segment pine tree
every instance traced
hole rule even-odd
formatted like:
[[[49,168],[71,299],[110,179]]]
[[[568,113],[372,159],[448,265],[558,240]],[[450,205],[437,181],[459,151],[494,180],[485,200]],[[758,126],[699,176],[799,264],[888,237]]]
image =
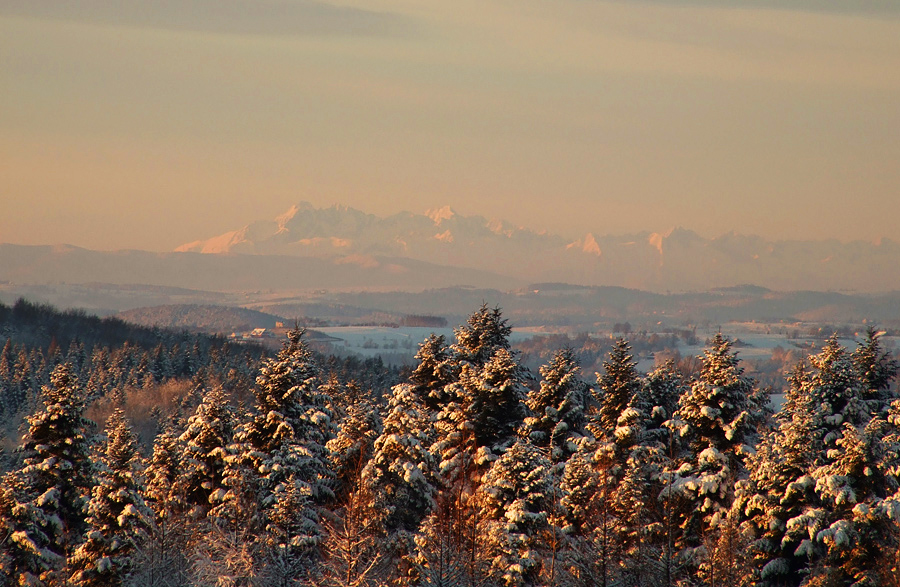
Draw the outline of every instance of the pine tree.
[[[809,360],[813,367],[805,394],[809,394],[814,405],[819,406],[821,416],[815,423],[817,431],[825,444],[816,461],[820,465],[827,461],[827,450],[836,446],[836,442],[841,436],[844,422],[860,426],[869,420],[869,413],[865,403],[863,387],[850,354],[840,343],[836,335],[832,335],[828,340],[820,353],[810,356]]]
[[[320,372],[302,338],[303,331],[295,329],[288,332],[288,340],[276,357],[263,361],[254,391],[257,402],[257,414],[238,427],[228,454],[223,483],[225,487],[220,504],[211,513],[216,529],[230,546],[224,551],[210,544],[205,550],[204,567],[213,572],[218,568],[224,573],[232,573],[225,558],[239,552],[245,572],[256,572],[274,561],[297,563],[307,560],[324,535],[318,524],[325,504],[333,499],[334,474],[326,445],[334,436],[332,399],[320,390]],[[283,534],[301,526],[304,534],[299,542],[278,540],[265,542],[265,528],[277,528]],[[295,575],[302,576],[306,569],[291,567]]]
[[[269,497],[263,497],[263,506],[272,504],[271,491],[292,474],[304,492],[314,503],[323,504],[334,496],[332,488],[334,476],[326,446],[336,433],[330,398],[319,390],[320,372],[309,349],[302,339],[303,331],[294,329],[288,332],[288,341],[276,357],[263,361],[254,391],[256,397],[258,414],[240,430],[236,437],[237,444],[241,445],[251,469],[261,473]]]
[[[109,418],[106,427],[107,440],[100,458],[101,467],[86,510],[88,529],[84,541],[76,550],[70,560],[70,566],[75,570],[71,580],[74,585],[81,587],[122,585],[125,578],[135,565],[133,559],[138,544],[145,538],[150,522],[150,512],[141,496],[142,484],[138,476],[139,458],[135,437],[121,410],[117,408]]]
[[[188,507],[178,480],[182,469],[180,448],[174,422],[170,421],[154,441],[153,452],[145,472],[144,500],[152,514],[150,528],[136,559],[131,584],[142,587],[167,587],[184,584],[187,580],[188,566],[187,547],[191,528],[196,527],[196,522],[187,518]]]
[[[685,383],[675,367],[674,361],[670,360],[664,364],[650,372],[642,381],[641,389],[630,405],[642,412],[644,433],[648,442],[658,442],[663,448],[668,447],[671,436],[671,430],[664,424],[673,417],[677,409],[679,399],[686,391]]]
[[[578,439],[584,436],[584,407],[589,390],[588,386],[579,379],[580,367],[571,349],[565,349],[556,352],[548,364],[539,368],[542,378],[539,388],[528,392],[527,405],[533,415],[525,419],[523,434],[535,446],[550,449],[550,457],[556,463],[566,461],[577,449]]]
[[[823,557],[819,567],[826,569],[830,580],[846,584],[863,585],[879,585],[877,562],[882,551],[900,548],[895,529],[897,521],[895,508],[885,509],[885,500],[892,499],[899,488],[897,446],[885,445],[884,439],[892,437],[892,425],[880,418],[875,418],[861,429],[845,423],[843,433],[837,442],[836,459],[812,472],[816,493],[822,505],[818,521],[822,528],[815,537],[817,550]]]
[[[787,379],[789,384],[783,406],[776,418],[777,428],[766,434],[758,445],[756,454],[748,460],[749,478],[747,483],[739,486],[735,507],[748,521],[756,540],[752,550],[759,570],[758,580],[762,586],[798,585],[805,575],[809,561],[808,550],[811,543],[807,525],[798,521],[812,519],[804,516],[818,507],[814,481],[809,474],[816,460],[822,437],[815,424],[821,417],[820,407],[809,392],[809,375],[801,362]]]
[[[566,463],[560,485],[560,500],[566,525],[562,528],[570,540],[564,563],[568,576],[580,578],[580,584],[610,586],[617,577],[618,553],[617,535],[618,523],[615,510],[614,492],[617,482],[613,454],[609,444],[601,445],[599,449],[591,443],[585,443]]]
[[[608,360],[604,361],[604,373],[597,375],[596,401],[598,405],[598,412],[593,420],[592,430],[597,438],[614,438],[619,418],[629,405],[640,388],[640,380],[636,368],[637,364],[631,354],[631,346],[622,338],[617,338],[614,348],[610,351]]]
[[[335,492],[339,501],[350,487],[357,483],[363,469],[371,458],[375,442],[381,432],[382,424],[379,413],[369,401],[360,400],[347,406],[345,415],[341,421],[336,437],[328,441],[326,445],[331,457],[331,465],[337,485]]]
[[[883,333],[879,333],[872,327],[868,327],[865,338],[853,353],[851,357],[862,385],[863,400],[869,404],[868,409],[870,414],[879,414],[887,411],[891,402],[896,396],[892,391],[891,385],[900,368],[900,364],[893,358],[889,352],[884,351],[879,339]]]
[[[23,439],[22,450],[24,457],[23,466],[9,480],[13,489],[5,498],[17,500],[11,509],[12,520],[6,522],[12,530],[7,547],[5,576],[17,578],[22,585],[39,585],[52,579],[79,541],[85,527],[83,508],[92,476],[85,430],[89,423],[83,416],[82,392],[67,363],[54,368],[50,385],[42,387],[43,408],[28,418],[29,430]]]
[[[375,441],[373,454],[363,471],[362,482],[374,498],[374,509],[378,514],[385,529],[389,534],[398,531],[415,532],[424,518],[433,508],[438,480],[436,476],[437,464],[429,449],[433,439],[430,419],[420,397],[415,392],[415,386],[408,384],[401,384],[393,387],[382,433]]]
[[[269,585],[278,586],[298,585],[310,565],[312,554],[321,541],[320,519],[309,503],[309,497],[302,494],[294,477],[289,477],[286,482],[278,486],[275,495],[275,501],[268,513],[268,521],[262,538],[267,548],[266,573]]]
[[[690,449],[690,456],[679,469],[681,478],[679,486],[694,503],[696,512],[684,523],[687,542],[699,546],[701,536],[707,529],[715,527],[732,505],[734,483],[746,476],[745,460],[753,453],[759,426],[764,423],[766,414],[762,399],[755,389],[755,381],[744,375],[736,353],[731,350],[732,344],[719,332],[712,341],[711,348],[705,351],[698,380],[694,382],[689,392],[682,396],[672,424]]]
[[[446,344],[444,336],[432,334],[421,344],[415,356],[417,363],[410,376],[410,383],[414,386],[414,390],[431,412],[437,412],[448,399],[444,389],[459,377],[459,362]]]
[[[507,320],[503,319],[499,306],[490,310],[486,304],[482,304],[481,308],[469,317],[466,324],[454,330],[457,341],[451,348],[459,362],[466,362],[476,366],[484,366],[499,349],[510,350],[509,336],[512,332]]]
[[[547,513],[552,507],[552,495],[554,488],[552,465],[537,448],[526,442],[519,441],[493,464],[485,475],[476,499],[480,505],[483,517],[487,522],[485,531],[489,548],[493,555],[493,574],[497,582],[512,587],[532,586],[538,583],[543,563],[541,535],[548,524]]]
[[[184,499],[192,517],[196,520],[206,516],[210,509],[223,499],[225,493],[224,484],[226,460],[234,429],[234,409],[229,405],[222,387],[215,387],[205,393],[202,401],[188,421],[186,428],[177,441],[182,450],[179,459],[181,469],[176,484],[177,491]]]

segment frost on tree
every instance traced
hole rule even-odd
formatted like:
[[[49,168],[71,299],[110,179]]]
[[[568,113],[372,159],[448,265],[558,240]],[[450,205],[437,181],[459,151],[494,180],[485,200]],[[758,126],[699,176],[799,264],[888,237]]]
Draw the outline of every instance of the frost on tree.
[[[6,577],[24,585],[39,584],[54,580],[54,576],[63,566],[74,545],[78,544],[85,527],[83,508],[90,485],[91,474],[85,430],[89,423],[83,416],[82,392],[68,364],[62,364],[53,370],[50,385],[42,387],[41,399],[44,406],[27,419],[29,427],[22,441],[23,466],[8,477],[12,491],[8,487],[4,498],[9,506],[7,526],[12,530],[7,542],[2,572]]]
[[[121,410],[117,407],[108,420],[106,428],[107,441],[100,456],[100,466],[90,500],[86,507],[88,529],[84,541],[75,551],[69,563],[74,572],[71,578],[72,584],[79,587],[112,587],[121,585],[133,568],[133,557],[147,534],[151,515],[143,500],[141,480],[138,475],[140,458],[137,450],[136,439]]]
[[[525,418],[523,434],[535,446],[549,449],[551,459],[556,463],[564,462],[576,451],[579,439],[584,436],[584,425],[585,421],[584,408],[589,390],[587,384],[580,380],[580,366],[571,349],[564,349],[556,352],[548,364],[540,368],[541,379],[539,387],[528,392],[526,404],[533,415]]]

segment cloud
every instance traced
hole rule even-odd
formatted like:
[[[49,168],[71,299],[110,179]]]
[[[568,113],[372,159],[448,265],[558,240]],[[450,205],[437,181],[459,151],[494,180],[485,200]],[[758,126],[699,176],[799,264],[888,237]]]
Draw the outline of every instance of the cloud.
[[[866,16],[900,16],[900,3],[895,0],[727,0],[643,0],[648,3],[672,5],[706,6],[718,8],[765,9]],[[626,3],[634,0],[618,0]]]
[[[394,36],[403,34],[409,26],[407,19],[397,14],[336,6],[316,0],[82,0],[75,2],[68,0],[6,0],[0,3],[0,15],[77,22],[97,25],[124,26],[222,34],[290,36],[311,35],[378,36]]]

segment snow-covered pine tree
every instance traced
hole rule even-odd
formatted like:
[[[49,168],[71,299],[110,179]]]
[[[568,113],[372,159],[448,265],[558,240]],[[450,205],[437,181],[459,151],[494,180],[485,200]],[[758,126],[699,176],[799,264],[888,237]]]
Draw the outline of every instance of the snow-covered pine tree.
[[[88,529],[84,541],[70,558],[69,565],[73,570],[71,581],[76,587],[113,587],[121,585],[134,566],[133,557],[138,546],[144,539],[151,522],[151,513],[145,504],[142,495],[142,481],[139,476],[139,456],[135,437],[121,409],[117,407],[107,421],[106,432],[107,440],[99,457],[100,468],[97,474],[97,482],[92,491],[92,496],[86,507]]]
[[[485,521],[485,535],[489,550],[493,556],[492,573],[496,583],[510,587],[530,587],[538,584],[544,558],[541,534],[548,524],[547,513],[551,508],[555,481],[552,472],[552,465],[537,448],[526,441],[518,441],[495,462],[484,477],[476,499],[481,508],[482,517]]]
[[[585,421],[584,408],[589,389],[588,385],[580,380],[580,367],[572,350],[568,348],[556,352],[548,364],[540,367],[541,381],[539,387],[528,392],[526,403],[533,415],[525,418],[523,434],[534,446],[550,449],[550,459],[555,463],[565,462],[577,449],[578,439],[584,436],[584,425]]]
[[[709,349],[704,352],[700,376],[680,399],[678,408],[671,424],[688,446],[690,455],[679,468],[680,479],[679,487],[694,503],[694,512],[684,525],[684,537],[688,544],[700,545],[702,535],[710,528],[714,528],[732,505],[734,483],[746,476],[745,462],[748,456],[753,454],[759,428],[766,420],[764,400],[756,390],[756,382],[745,375],[730,341],[720,333],[716,333]]]
[[[517,363],[513,354],[505,348],[499,348],[483,366],[463,362],[459,382],[449,385],[446,389],[450,399],[435,416],[436,441],[430,449],[439,460],[441,474],[449,484],[462,475],[479,475],[487,469],[490,463],[515,442],[517,430],[521,425],[527,412],[525,403],[526,389],[524,382],[525,372]]]
[[[444,336],[431,334],[420,346],[415,356],[417,363],[410,376],[410,382],[428,410],[435,414],[448,400],[445,390],[446,386],[459,378],[459,362],[452,351],[446,344]]]
[[[472,314],[467,320],[466,324],[453,330],[457,341],[451,348],[457,362],[466,362],[478,366],[485,365],[496,352],[501,349],[510,350],[509,336],[512,330],[507,320],[503,318],[499,306],[491,309],[486,304],[482,304],[481,308]]]
[[[641,387],[640,378],[636,369],[637,363],[631,354],[631,347],[625,339],[618,338],[609,354],[609,358],[603,363],[604,369],[604,374],[597,374],[597,386],[594,390],[597,407],[597,413],[592,417],[591,428],[596,438],[614,440],[619,418],[633,400]]]
[[[408,384],[399,384],[392,389],[381,435],[376,439],[373,454],[363,471],[362,481],[374,499],[374,509],[378,514],[385,529],[389,534],[398,531],[414,533],[424,518],[433,508],[438,480],[436,476],[437,463],[429,450],[433,437],[430,418],[420,396],[415,393],[415,386]]]
[[[152,514],[151,523],[146,537],[135,560],[135,570],[128,585],[139,587],[167,587],[184,584],[187,580],[188,568],[187,545],[191,528],[196,524],[186,517],[188,507],[177,481],[181,471],[181,452],[178,442],[179,435],[174,427],[177,416],[168,422],[154,440],[152,454],[144,473],[145,482],[144,499]]]
[[[813,368],[804,393],[809,394],[814,405],[818,407],[820,417],[816,419],[817,438],[821,438],[824,443],[816,460],[816,465],[824,465],[828,460],[827,451],[835,446],[842,433],[844,423],[850,423],[854,425],[864,425],[869,419],[868,407],[865,402],[863,386],[858,376],[858,372],[850,354],[841,344],[836,334],[828,339],[820,353],[810,356],[809,360]]]
[[[327,443],[335,437],[336,431],[330,398],[320,390],[320,371],[303,339],[304,330],[294,329],[287,333],[288,340],[275,358],[265,360],[261,367],[254,391],[257,402],[257,415],[241,428],[236,436],[237,443],[244,452],[241,458],[262,476],[265,495],[261,498],[264,509],[273,503],[272,493],[277,485],[292,475],[301,486],[301,491],[316,504],[322,504],[333,498],[334,472],[331,467]]]
[[[220,567],[224,573],[231,573],[226,558],[239,549],[243,557],[242,568],[255,572],[274,561],[286,562],[279,544],[289,545],[290,562],[307,561],[324,534],[318,523],[324,504],[333,499],[334,474],[326,444],[335,434],[330,398],[320,390],[320,371],[302,338],[303,330],[295,329],[288,332],[288,340],[276,357],[263,361],[254,391],[257,401],[257,414],[238,427],[228,456],[221,502],[211,514],[218,532],[230,546],[225,550],[207,547],[203,566],[213,573]],[[265,542],[266,527],[283,528],[303,527],[305,533],[299,542]],[[306,568],[295,568],[292,572],[299,577],[305,576]],[[289,513],[295,517],[292,521],[286,517]]]
[[[829,463],[816,469],[811,475],[815,482],[815,491],[821,503],[821,508],[807,515],[816,515],[816,526],[820,529],[815,537],[814,553],[822,555],[822,559],[814,566],[813,575],[822,574],[822,584],[880,585],[879,570],[876,564],[883,552],[897,549],[900,545],[897,529],[900,507],[894,500],[899,484],[900,460],[896,451],[898,447],[890,442],[896,435],[896,427],[882,418],[874,418],[864,427],[855,427],[847,422],[832,454],[835,458]]]
[[[188,420],[186,429],[177,440],[182,452],[178,458],[181,468],[175,484],[175,490],[179,496],[183,496],[190,515],[194,519],[201,519],[223,498],[225,491],[223,481],[225,477],[226,458],[234,429],[234,409],[230,405],[223,389],[217,385],[206,392],[194,413]]]
[[[82,415],[84,410],[82,392],[69,365],[64,363],[53,369],[50,385],[42,387],[41,399],[44,407],[26,419],[30,427],[22,440],[23,466],[9,478],[13,491],[5,497],[16,500],[10,511],[12,518],[5,524],[13,530],[7,541],[4,574],[15,579],[20,585],[43,585],[62,578],[55,576],[62,568],[67,558],[78,544],[85,528],[83,508],[92,478],[92,473],[85,431],[89,423]]]
[[[687,390],[683,378],[676,368],[674,361],[668,360],[662,365],[654,369],[642,379],[642,385],[631,406],[641,411],[645,438],[645,442],[658,442],[663,448],[668,448],[671,437],[671,430],[665,424],[674,414],[677,409],[679,399]]]
[[[309,566],[315,549],[321,540],[320,520],[309,503],[309,498],[301,493],[299,485],[294,478],[290,477],[284,483],[279,485],[275,494],[275,502],[268,512],[268,523],[261,538],[267,547],[265,567],[266,584],[275,587],[287,587],[293,585],[299,585]]]
[[[455,330],[457,341],[450,349],[454,365],[448,366],[447,373],[459,373],[458,378],[445,385],[438,411],[434,416],[436,439],[431,449],[439,460],[441,472],[447,482],[452,484],[461,475],[474,474],[473,463],[482,473],[494,458],[514,442],[516,432],[526,414],[524,382],[528,372],[518,364],[510,348],[509,337],[511,329],[501,315],[499,308],[489,309],[485,304],[462,325]]]
[[[467,402],[466,411],[468,419],[472,424],[477,446],[498,454],[514,442],[517,430],[523,422],[526,411],[525,403],[526,391],[523,370],[516,361],[514,356],[509,350],[501,348],[494,353],[482,368],[475,369],[465,364],[460,378]]]
[[[336,436],[326,443],[331,459],[331,467],[335,474],[336,487],[334,489],[338,502],[358,483],[363,469],[371,458],[375,442],[381,432],[382,424],[379,412],[370,402],[361,399],[347,406]]]
[[[789,384],[782,409],[776,417],[777,428],[764,435],[757,447],[757,452],[748,459],[749,479],[739,484],[734,507],[747,521],[745,525],[756,538],[752,550],[759,573],[757,579],[760,585],[772,587],[798,585],[805,577],[810,558],[807,553],[811,539],[806,523],[798,523],[809,512],[818,507],[818,499],[814,492],[815,483],[810,475],[822,442],[821,431],[817,429],[816,422],[821,419],[820,407],[809,392],[810,377],[803,363],[798,363],[788,378]]]
[[[620,546],[617,541],[619,525],[616,513],[614,491],[617,483],[616,466],[610,444],[602,444],[599,449],[591,442],[584,442],[578,451],[566,462],[560,485],[560,500],[565,521],[563,530],[570,539],[563,560],[567,576],[576,580],[574,584],[593,585],[612,585],[618,576]]]
[[[868,404],[868,410],[870,414],[882,414],[887,411],[896,394],[891,386],[897,375],[900,365],[890,352],[885,351],[879,339],[883,333],[870,326],[867,330],[865,339],[859,343],[857,349],[852,353],[851,357],[862,385],[863,400]]]

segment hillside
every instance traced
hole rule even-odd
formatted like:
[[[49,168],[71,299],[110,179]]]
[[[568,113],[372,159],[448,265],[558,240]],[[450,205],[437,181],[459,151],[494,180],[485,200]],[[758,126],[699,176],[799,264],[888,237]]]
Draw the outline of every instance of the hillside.
[[[231,332],[251,330],[257,328],[274,328],[277,322],[284,322],[284,319],[278,316],[254,310],[238,307],[186,304],[188,305],[167,305],[139,308],[120,312],[116,317],[131,323],[147,326],[153,326],[178,330],[184,330],[226,334]]]

